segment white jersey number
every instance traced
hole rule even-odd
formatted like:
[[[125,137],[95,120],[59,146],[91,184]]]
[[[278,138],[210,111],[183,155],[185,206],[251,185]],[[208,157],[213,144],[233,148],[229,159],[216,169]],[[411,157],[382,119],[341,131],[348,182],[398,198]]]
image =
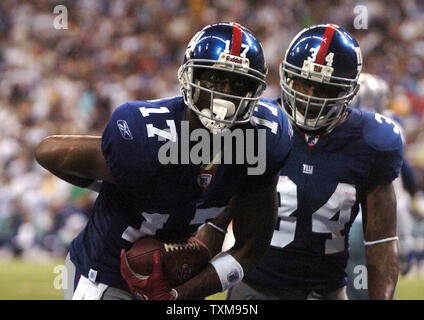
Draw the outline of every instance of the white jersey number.
[[[297,210],[297,186],[289,177],[285,176],[280,176],[279,181],[277,186],[277,190],[280,196],[280,202],[281,204],[278,210],[279,223],[278,230],[275,230],[271,241],[271,245],[276,247],[280,247],[282,248],[289,244],[293,241],[295,237],[296,223],[296,217],[292,217],[290,216],[293,212]]]
[[[393,125],[393,129],[394,133],[399,134],[401,133],[401,131],[397,123],[389,118],[377,113],[375,115],[375,119],[378,123],[383,124],[383,120],[387,123],[391,125]]]
[[[147,132],[149,138],[157,135],[158,137],[166,139],[171,141],[176,142],[177,138],[177,133],[175,124],[174,120],[165,120],[169,128],[165,129],[159,129],[153,126],[153,124],[146,124]],[[169,109],[165,107],[155,108],[140,107],[139,109],[143,117],[147,117],[151,114],[157,114],[170,113]]]
[[[356,190],[354,186],[346,183],[339,183],[336,189],[327,202],[320,208],[312,214],[312,232],[317,233],[328,234],[332,237],[327,239],[325,245],[325,254],[331,254],[343,251],[345,250],[345,236],[342,232],[349,221],[351,216],[351,211],[356,199]],[[280,195],[280,207],[278,211],[278,216],[280,219],[278,230],[275,230],[272,238],[271,245],[275,247],[283,248],[294,241],[296,228],[296,217],[291,216],[298,208],[297,186],[288,176],[280,176],[277,189]]]
[[[144,219],[138,229],[131,226],[128,226],[121,237],[129,242],[133,243],[137,240],[142,237],[155,235],[157,231],[163,228],[163,226],[167,221],[170,216],[169,214],[149,213],[145,212],[141,213]],[[212,208],[200,209],[196,209],[195,214],[193,218],[190,222],[189,225],[198,224],[203,224],[207,219],[211,219],[215,217],[222,212],[225,207],[210,207]]]
[[[251,116],[251,121],[250,119],[251,124],[256,125],[261,125],[266,127],[270,129],[273,134],[276,134],[278,130],[278,122],[265,119],[254,116]],[[276,107],[272,105],[262,102],[255,107],[255,111],[258,111],[258,107],[266,107],[276,119],[278,116],[278,111]]]

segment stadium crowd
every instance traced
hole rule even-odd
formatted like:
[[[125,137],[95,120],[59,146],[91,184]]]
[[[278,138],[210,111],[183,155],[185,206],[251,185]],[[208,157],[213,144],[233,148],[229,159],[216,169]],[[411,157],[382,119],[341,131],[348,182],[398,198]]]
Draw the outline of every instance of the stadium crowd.
[[[55,178],[35,162],[33,154],[34,148],[44,137],[54,134],[87,134],[100,135],[112,111],[124,101],[149,99],[180,94],[176,71],[182,62],[184,51],[195,30],[218,21],[234,21],[245,25],[255,33],[263,44],[269,70],[267,96],[279,95],[278,65],[291,38],[301,29],[314,23],[329,22],[343,26],[359,40],[364,58],[364,71],[379,75],[389,82],[391,89],[390,106],[404,121],[406,133],[405,155],[417,172],[421,190],[424,182],[424,103],[424,3],[419,0],[411,0],[395,2],[342,0],[336,1],[289,0],[285,1],[253,0],[216,1],[200,0],[147,0],[143,1],[123,0],[67,0],[59,1],[1,0],[0,8],[0,249],[14,254],[47,252],[56,256],[63,256],[67,251],[68,244],[84,225],[95,196],[93,192],[79,189]],[[54,27],[56,5],[64,5],[67,11],[67,29],[58,29]],[[358,5],[364,6],[367,14],[365,29],[355,29],[354,21],[358,14]],[[415,208],[417,212],[423,211],[424,205],[418,198]]]

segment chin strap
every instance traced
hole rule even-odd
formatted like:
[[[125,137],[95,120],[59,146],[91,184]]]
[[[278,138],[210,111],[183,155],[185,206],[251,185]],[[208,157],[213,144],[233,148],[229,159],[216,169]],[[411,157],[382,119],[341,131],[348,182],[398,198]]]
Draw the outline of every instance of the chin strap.
[[[222,99],[213,99],[213,117],[217,120],[213,120],[199,115],[199,118],[203,125],[207,128],[214,134],[220,133],[222,130],[228,126],[228,124],[215,121],[218,120],[222,120],[235,114],[235,105],[230,101]],[[200,112],[212,118],[212,116],[210,109],[204,108]]]
[[[301,131],[310,135],[317,135],[322,136],[330,134],[337,126],[344,122],[347,117],[349,113],[345,110],[343,114],[340,119],[336,122],[324,128],[319,129],[314,131],[310,131],[306,130],[300,128]]]
[[[327,127],[324,131],[323,135],[325,135],[331,133],[334,129],[335,128],[340,124],[344,122],[347,117],[349,113],[345,110],[339,120]]]

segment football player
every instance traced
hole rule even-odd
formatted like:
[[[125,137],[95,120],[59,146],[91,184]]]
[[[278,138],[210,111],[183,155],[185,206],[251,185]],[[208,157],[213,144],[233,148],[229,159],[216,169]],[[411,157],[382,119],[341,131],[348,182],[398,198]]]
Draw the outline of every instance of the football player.
[[[219,23],[205,27],[193,37],[186,50],[183,64],[178,72],[183,96],[149,101],[133,101],[120,106],[114,111],[101,136],[50,136],[43,140],[36,149],[36,158],[41,165],[60,178],[80,187],[92,187],[98,180],[103,181],[87,226],[70,244],[70,259],[76,270],[76,288],[72,299],[132,299],[136,297],[147,299],[188,299],[205,297],[228,288],[242,279],[244,274],[253,268],[268,248],[277,216],[277,203],[276,187],[278,172],[290,151],[292,130],[289,120],[278,107],[269,105],[256,105],[266,86],[265,81],[267,70],[261,45],[249,30],[235,23]],[[177,288],[170,288],[162,273],[160,258],[155,260],[155,275],[141,279],[135,276],[127,265],[125,253],[139,237],[155,235],[164,239],[180,239],[192,235],[203,224],[198,236],[209,244],[209,249],[216,255],[202,272]],[[190,134],[199,129],[210,137],[239,129],[253,132],[255,150],[265,150],[266,168],[263,174],[250,175],[248,162],[219,164],[217,160],[196,163],[190,158],[178,163],[162,164],[160,155],[168,141],[176,142],[178,147],[188,146],[190,152],[180,154],[181,159],[191,154],[195,145],[183,133],[187,120]],[[227,213],[233,219],[236,244],[230,251],[218,253],[228,224]],[[218,216],[225,209],[225,214]]]
[[[399,177],[392,182],[394,187],[397,203],[397,230],[399,241],[400,271],[404,274],[409,271],[414,244],[413,233],[412,235],[414,219],[411,213],[411,199],[418,190],[418,185],[414,171],[411,165],[404,158]],[[380,114],[385,116],[396,124],[401,131],[401,136],[405,141],[403,131],[402,120],[389,110],[390,90],[388,83],[383,79],[375,75],[366,73],[361,73],[359,80],[360,89],[350,106],[364,110]],[[368,290],[363,286],[355,286],[354,280],[360,270],[357,266],[365,265],[365,251],[363,243],[362,224],[362,218],[359,213],[352,226],[349,234],[350,246],[349,250],[350,256],[347,268],[348,278],[347,292],[349,299],[356,300],[361,300],[368,299]]]
[[[281,172],[277,188],[279,199],[278,221],[272,238],[270,250],[255,270],[249,272],[241,282],[229,290],[229,299],[346,299],[346,267],[348,259],[348,233],[361,205],[364,225],[366,264],[363,271],[367,271],[369,295],[370,299],[392,299],[399,272],[396,226],[396,199],[392,182],[398,175],[402,164],[403,148],[399,128],[391,121],[381,115],[347,107],[359,89],[358,80],[362,67],[362,56],[357,41],[341,27],[331,24],[313,26],[303,30],[294,37],[280,66],[281,97],[277,99],[263,99],[261,103],[281,106],[294,126],[293,148]]]

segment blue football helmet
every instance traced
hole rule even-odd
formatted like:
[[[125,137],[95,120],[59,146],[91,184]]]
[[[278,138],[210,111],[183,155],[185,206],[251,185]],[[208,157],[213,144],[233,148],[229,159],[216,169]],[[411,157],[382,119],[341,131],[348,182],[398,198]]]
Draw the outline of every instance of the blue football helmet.
[[[360,86],[360,90],[353,100],[350,106],[360,109],[375,113],[379,113],[381,114],[389,108],[390,90],[387,81],[376,75],[371,74],[367,73],[361,73],[358,82]]]
[[[217,23],[205,27],[192,38],[185,52],[184,63],[178,71],[178,77],[185,103],[199,118],[203,125],[215,134],[234,125],[248,122],[255,106],[266,87],[265,79],[267,72],[262,46],[253,34],[247,29],[235,23]],[[230,93],[220,90],[221,83],[230,74],[233,80],[229,84],[233,89]],[[198,96],[205,96],[206,92],[208,96],[206,105],[200,105]],[[202,81],[202,76],[207,72],[212,75],[211,81]]]
[[[280,81],[283,109],[293,124],[306,131],[311,132],[331,131],[334,127],[345,114],[346,107],[356,94],[359,89],[358,80],[362,67],[362,55],[358,43],[349,33],[339,26],[330,24],[312,26],[303,30],[295,36],[286,52],[284,59],[280,65]],[[322,87],[330,88],[333,96],[324,98],[305,94],[293,88],[293,81],[300,78],[319,83]]]

